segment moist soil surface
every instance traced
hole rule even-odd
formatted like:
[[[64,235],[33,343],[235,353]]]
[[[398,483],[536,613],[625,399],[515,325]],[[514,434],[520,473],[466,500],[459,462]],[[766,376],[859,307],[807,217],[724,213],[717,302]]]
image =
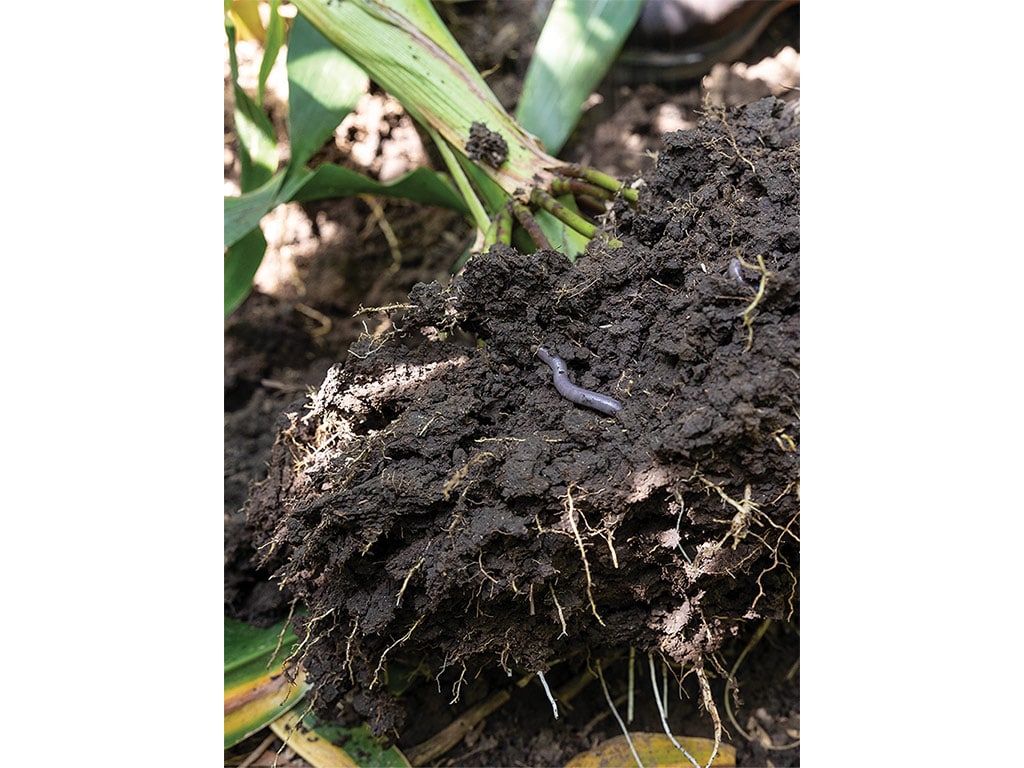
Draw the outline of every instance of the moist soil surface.
[[[799,103],[791,93],[751,100],[711,88],[713,78],[676,95],[653,86],[614,89],[615,98],[630,106],[617,128],[636,136],[636,114],[664,114],[666,103],[693,117],[692,127],[655,135],[650,116],[646,136],[657,157],[632,154],[603,162],[596,125],[584,126],[563,155],[621,173],[640,191],[638,204],[614,203],[604,227],[622,246],[595,241],[574,263],[552,250],[525,254],[504,246],[474,257],[457,277],[446,275],[473,233],[454,215],[403,203],[350,200],[294,208],[299,234],[290,236],[295,271],[273,290],[256,290],[227,322],[225,337],[225,611],[260,626],[287,616],[294,603],[306,611],[294,619],[318,714],[347,724],[367,723],[415,763],[433,765],[557,765],[621,732],[598,679],[623,715],[632,700],[632,732],[663,733],[648,670],[670,691],[667,723],[676,735],[713,737],[718,729],[742,765],[799,765],[799,723]],[[561,357],[574,384],[619,400],[622,409],[607,416],[561,397],[537,346]],[[487,702],[501,704],[436,755],[425,746],[445,727]],[[557,720],[538,677],[539,671],[560,702]],[[627,696],[631,653],[635,654],[635,694]],[[249,754],[262,736],[225,756]],[[721,87],[736,69],[717,71]]]

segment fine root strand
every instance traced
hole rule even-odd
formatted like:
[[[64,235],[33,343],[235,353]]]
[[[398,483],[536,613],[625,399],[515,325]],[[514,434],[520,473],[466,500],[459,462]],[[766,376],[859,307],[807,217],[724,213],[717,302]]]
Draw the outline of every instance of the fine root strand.
[[[352,630],[347,639],[345,653],[345,660],[343,665],[343,669],[347,669],[349,673],[350,681],[353,686],[355,685],[355,678],[352,663],[352,643],[358,630],[359,624],[359,619],[357,615],[354,619]]]
[[[693,756],[676,740],[668,726],[665,707],[659,695],[657,684],[653,654],[648,653],[649,671],[654,697],[660,717],[663,729],[666,734],[672,743],[686,758],[696,768],[700,768],[699,764]],[[667,683],[667,677],[663,676],[663,680]],[[667,689],[665,692],[667,701]]]
[[[724,702],[726,713],[729,720],[743,738],[751,742],[757,741],[754,737],[746,732],[740,725],[733,713],[730,701],[730,693],[737,691],[736,674],[748,653],[761,641],[772,622],[772,619],[765,619],[743,649],[730,670],[726,679]],[[759,742],[766,750],[783,751],[795,748],[800,745],[800,739],[785,745],[764,744]]]
[[[721,719],[712,695],[710,687],[702,662],[698,661],[694,668],[698,680],[704,706],[711,717],[714,725],[714,748],[704,768],[710,768],[718,753],[721,744],[722,728]]]
[[[567,490],[565,497],[566,501],[566,508],[568,521],[580,551],[586,580],[586,587],[587,595],[592,612],[595,617],[602,626],[606,626],[603,620],[599,614],[596,607],[592,592],[592,580],[588,561],[586,555],[584,545],[576,522],[574,505],[570,486]]]
[[[334,608],[330,608],[321,614],[310,619],[307,623],[307,627],[306,636],[285,660],[282,666],[287,666],[292,660],[298,658],[300,653],[308,643],[311,645],[318,641],[321,637],[313,638],[313,626],[334,612]]]
[[[384,666],[387,655],[393,650],[405,642],[410,638],[414,631],[425,618],[425,616],[420,616],[409,629],[407,633],[389,646],[383,652],[380,658],[369,687],[371,688],[379,682],[379,675]]]
[[[635,662],[635,647],[631,645],[629,649],[627,680],[627,716],[626,721],[631,724],[633,720],[634,714]]]
[[[568,634],[563,609],[559,603],[555,592],[553,586],[549,584],[549,588],[557,611],[562,630],[561,634],[555,639],[559,639],[564,636],[568,638]]]
[[[754,311],[764,296],[766,287],[770,273],[765,266],[763,258],[760,254],[757,257],[757,264],[752,264],[740,259],[740,263],[745,267],[759,270],[760,276],[758,287],[753,300],[750,305],[746,307],[741,315],[743,319],[743,325],[747,330],[747,343],[744,349],[744,353],[748,351],[752,348],[753,338],[753,329]]]
[[[550,689],[543,672],[539,670],[536,673],[537,678],[540,682],[551,705],[553,713],[554,719],[558,719],[559,715],[556,701]]]
[[[443,487],[443,497],[445,501],[450,500],[451,493],[462,484],[468,475],[471,468],[475,465],[495,457],[494,453],[487,451],[476,454],[472,457],[447,480]],[[462,491],[464,496],[469,486]]]
[[[395,607],[400,607],[402,598],[410,580],[413,575],[425,561],[426,551],[424,553],[408,572],[405,577],[396,599]],[[427,550],[429,550],[429,546],[428,544]]]
[[[634,746],[628,730],[619,713],[610,695],[602,670],[599,658],[595,662],[599,680],[607,703],[618,724],[624,735],[631,752],[637,764],[640,768],[644,768],[643,764],[638,755]]]
[[[291,602],[288,616],[278,636],[275,648],[265,668],[269,670],[281,649],[287,629],[292,620],[298,599],[297,598]]]
[[[734,537],[732,547],[734,551],[749,532],[751,521],[761,525],[760,521],[755,519],[755,514],[760,513],[759,505],[753,501],[751,496],[752,488],[750,484],[746,484],[743,499],[738,501],[727,494],[722,487],[708,480],[702,476],[698,476],[705,487],[716,491],[722,500],[737,510],[730,522],[730,528],[728,532],[719,543],[719,547],[723,546],[730,536]]]

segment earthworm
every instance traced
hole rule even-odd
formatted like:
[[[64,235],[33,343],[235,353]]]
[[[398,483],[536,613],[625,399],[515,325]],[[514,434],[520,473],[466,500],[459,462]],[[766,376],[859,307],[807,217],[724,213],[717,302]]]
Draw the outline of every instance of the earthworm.
[[[729,268],[729,274],[744,286],[749,287],[749,285],[742,275],[742,266],[738,258],[734,258],[730,261]]]
[[[555,388],[565,398],[575,403],[598,411],[611,416],[622,409],[622,404],[613,398],[575,385],[569,380],[566,364],[562,359],[549,353],[544,347],[538,347],[537,352],[538,357],[552,369]]]

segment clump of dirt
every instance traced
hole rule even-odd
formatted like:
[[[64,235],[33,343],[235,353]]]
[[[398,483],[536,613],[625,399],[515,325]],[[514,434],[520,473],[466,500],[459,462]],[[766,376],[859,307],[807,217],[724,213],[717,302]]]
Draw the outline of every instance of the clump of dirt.
[[[482,123],[474,121],[471,125],[469,139],[465,146],[470,160],[476,161],[483,160],[494,168],[500,167],[508,159],[508,147],[507,143],[500,133],[490,130]]]
[[[397,688],[397,661],[410,661],[437,691],[491,674],[547,671],[557,658],[609,658],[632,646],[693,670],[714,674],[713,654],[750,618],[792,618],[798,601],[799,471],[799,106],[768,98],[738,109],[711,108],[696,129],[668,135],[655,168],[644,177],[636,210],[618,201],[608,223],[622,247],[594,246],[573,265],[553,251],[525,255],[503,246],[476,257],[452,284],[420,283],[402,311],[391,309],[387,333],[355,342],[347,360],[332,367],[318,391],[289,411],[271,453],[267,480],[254,487],[246,506],[255,546],[279,583],[308,609],[297,626],[317,710],[335,713],[338,705],[367,719],[375,732],[402,735],[406,713]],[[565,360],[574,383],[613,396],[625,406],[613,417],[587,410],[560,397],[535,350],[541,344]]]

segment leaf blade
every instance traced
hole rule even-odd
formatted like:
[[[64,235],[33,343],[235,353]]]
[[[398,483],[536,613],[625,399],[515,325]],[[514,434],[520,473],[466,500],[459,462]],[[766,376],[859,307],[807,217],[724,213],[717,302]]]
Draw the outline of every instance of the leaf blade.
[[[410,764],[403,754],[394,746],[387,749],[381,749],[366,725],[350,728],[319,723],[311,713],[301,717],[290,711],[270,724],[271,730],[306,761],[316,768],[359,768],[363,766],[377,768],[410,768]]]
[[[638,18],[643,2],[638,0],[554,0],[530,62],[515,116],[522,125],[541,140],[551,154],[558,154],[578,122],[583,104],[604,77]]]
[[[262,105],[265,91],[266,82],[275,63],[279,52],[284,42],[285,32],[284,22],[279,12],[279,0],[271,0],[269,9],[270,13],[269,20],[265,33],[264,46],[264,53],[258,75],[257,103]]]
[[[630,733],[630,739],[642,764],[647,768],[692,768],[692,764],[672,743],[667,735],[660,733]],[[578,754],[568,761],[565,768],[600,768],[636,765],[625,736],[620,735],[605,741],[590,750]],[[700,737],[680,737],[676,740],[702,766],[706,765],[714,748],[714,740]],[[736,766],[736,748],[727,744],[721,744],[712,766]]]
[[[275,132],[269,118],[238,83],[238,64],[236,50],[236,31],[229,13],[225,18],[225,28],[229,45],[229,63],[235,102],[234,111],[235,130],[239,144],[239,159],[241,167],[240,185],[243,192],[262,186],[273,174],[276,169],[279,159]]]
[[[278,173],[262,186],[236,197],[225,197],[224,202],[224,248],[230,248],[258,226],[261,218],[277,205],[284,174]]]
[[[294,20],[290,34],[287,63],[289,86],[289,139],[291,147],[291,166],[304,165],[332,134],[344,117],[352,111],[369,86],[369,79],[365,72],[316,29],[301,13]]]
[[[232,746],[258,731],[290,709],[303,697],[309,688],[303,669],[298,669],[293,677],[285,667],[283,657],[290,653],[297,639],[287,626],[287,619],[265,630],[226,618],[224,625],[225,678],[224,683],[224,734],[225,748]]]
[[[252,282],[262,260],[266,247],[266,241],[261,230],[257,226],[226,250],[225,257],[224,298],[226,316],[236,309],[248,295],[252,287]]]
[[[468,215],[468,208],[451,183],[438,173],[425,168],[418,168],[390,182],[379,182],[343,167],[331,164],[320,165],[294,192],[288,195],[287,199],[299,202],[358,194],[370,194],[405,199],[425,204],[448,208]]]

